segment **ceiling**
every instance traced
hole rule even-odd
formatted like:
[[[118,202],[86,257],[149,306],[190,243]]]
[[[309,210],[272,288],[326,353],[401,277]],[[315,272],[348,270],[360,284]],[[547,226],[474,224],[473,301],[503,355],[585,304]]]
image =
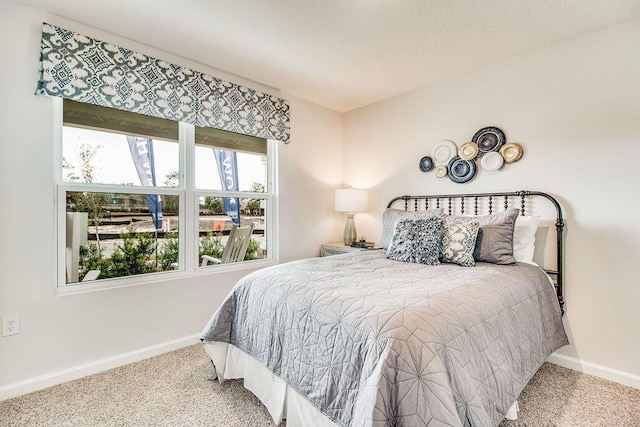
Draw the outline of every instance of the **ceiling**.
[[[284,96],[289,94],[340,112],[344,112],[407,92],[482,67],[499,60],[640,16],[640,0],[239,0],[14,0],[210,66],[223,71],[281,90]]]

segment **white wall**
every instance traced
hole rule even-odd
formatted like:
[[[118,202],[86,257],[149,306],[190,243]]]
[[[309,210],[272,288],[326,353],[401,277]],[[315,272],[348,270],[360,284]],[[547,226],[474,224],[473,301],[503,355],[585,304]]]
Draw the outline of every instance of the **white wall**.
[[[66,296],[54,296],[56,269],[54,206],[53,112],[51,98],[34,95],[38,74],[39,47],[42,21],[55,24],[249,86],[255,85],[139,44],[5,0],[0,0],[0,40],[2,63],[0,71],[0,225],[0,315],[18,313],[22,316],[20,335],[0,338],[0,387],[67,369],[199,333],[236,281],[249,271],[225,273]],[[279,147],[280,213],[280,255],[283,260],[318,255],[320,243],[335,233],[339,219],[333,211],[332,190],[341,183],[342,115],[292,98],[292,142]]]
[[[387,201],[396,195],[531,189],[545,191],[558,196],[565,209],[567,221],[566,246],[566,308],[565,323],[572,345],[561,350],[563,354],[631,374],[640,375],[640,276],[637,265],[640,258],[640,223],[636,220],[640,207],[638,166],[640,152],[640,20],[635,20],[526,54],[520,55],[486,68],[346,114],[344,131],[345,145],[345,180],[373,190],[371,212],[357,216],[358,230],[380,239],[380,215]],[[523,159],[496,173],[480,173],[473,182],[462,185],[418,171],[418,162],[438,140],[451,139],[459,145],[470,140],[475,131],[485,126],[498,126],[506,132],[508,141],[519,142],[526,148]]]
[[[305,257],[318,256],[321,243],[340,241],[345,218],[334,212],[334,188],[342,188],[342,114],[305,102],[293,99],[290,103],[293,127],[291,135],[293,142],[281,148],[280,157],[279,197],[281,202],[280,217],[280,263]]]

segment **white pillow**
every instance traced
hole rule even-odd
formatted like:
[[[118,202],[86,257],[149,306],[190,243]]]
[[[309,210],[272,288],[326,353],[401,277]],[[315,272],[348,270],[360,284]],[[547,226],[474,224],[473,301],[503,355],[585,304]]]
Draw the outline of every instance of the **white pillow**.
[[[522,262],[536,265],[533,259],[535,248],[535,237],[540,221],[540,216],[518,216],[515,225],[513,237],[513,255],[517,262]]]

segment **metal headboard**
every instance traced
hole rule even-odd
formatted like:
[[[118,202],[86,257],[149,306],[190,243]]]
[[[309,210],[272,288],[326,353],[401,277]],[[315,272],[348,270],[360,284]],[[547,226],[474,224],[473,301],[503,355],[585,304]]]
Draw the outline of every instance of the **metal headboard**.
[[[556,230],[556,248],[557,270],[544,269],[548,274],[555,278],[554,284],[562,312],[564,313],[563,280],[563,233],[565,222],[560,204],[553,196],[543,192],[522,190],[513,192],[458,194],[407,196],[400,196],[393,199],[388,203],[387,208],[391,208],[395,203],[404,202],[404,210],[415,210],[435,208],[441,208],[448,214],[458,213],[463,214],[467,213],[477,215],[484,212],[493,213],[498,207],[501,202],[505,211],[515,200],[519,205],[521,215],[525,215],[528,200],[532,197],[541,197],[546,199],[555,206],[556,216],[555,226]]]

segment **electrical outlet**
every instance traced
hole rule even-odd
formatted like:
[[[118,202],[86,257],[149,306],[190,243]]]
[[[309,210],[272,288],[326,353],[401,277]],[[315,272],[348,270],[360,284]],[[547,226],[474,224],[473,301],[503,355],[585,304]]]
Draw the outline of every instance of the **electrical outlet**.
[[[2,316],[2,336],[6,336],[15,335],[20,333],[20,318],[18,313],[13,315]]]

